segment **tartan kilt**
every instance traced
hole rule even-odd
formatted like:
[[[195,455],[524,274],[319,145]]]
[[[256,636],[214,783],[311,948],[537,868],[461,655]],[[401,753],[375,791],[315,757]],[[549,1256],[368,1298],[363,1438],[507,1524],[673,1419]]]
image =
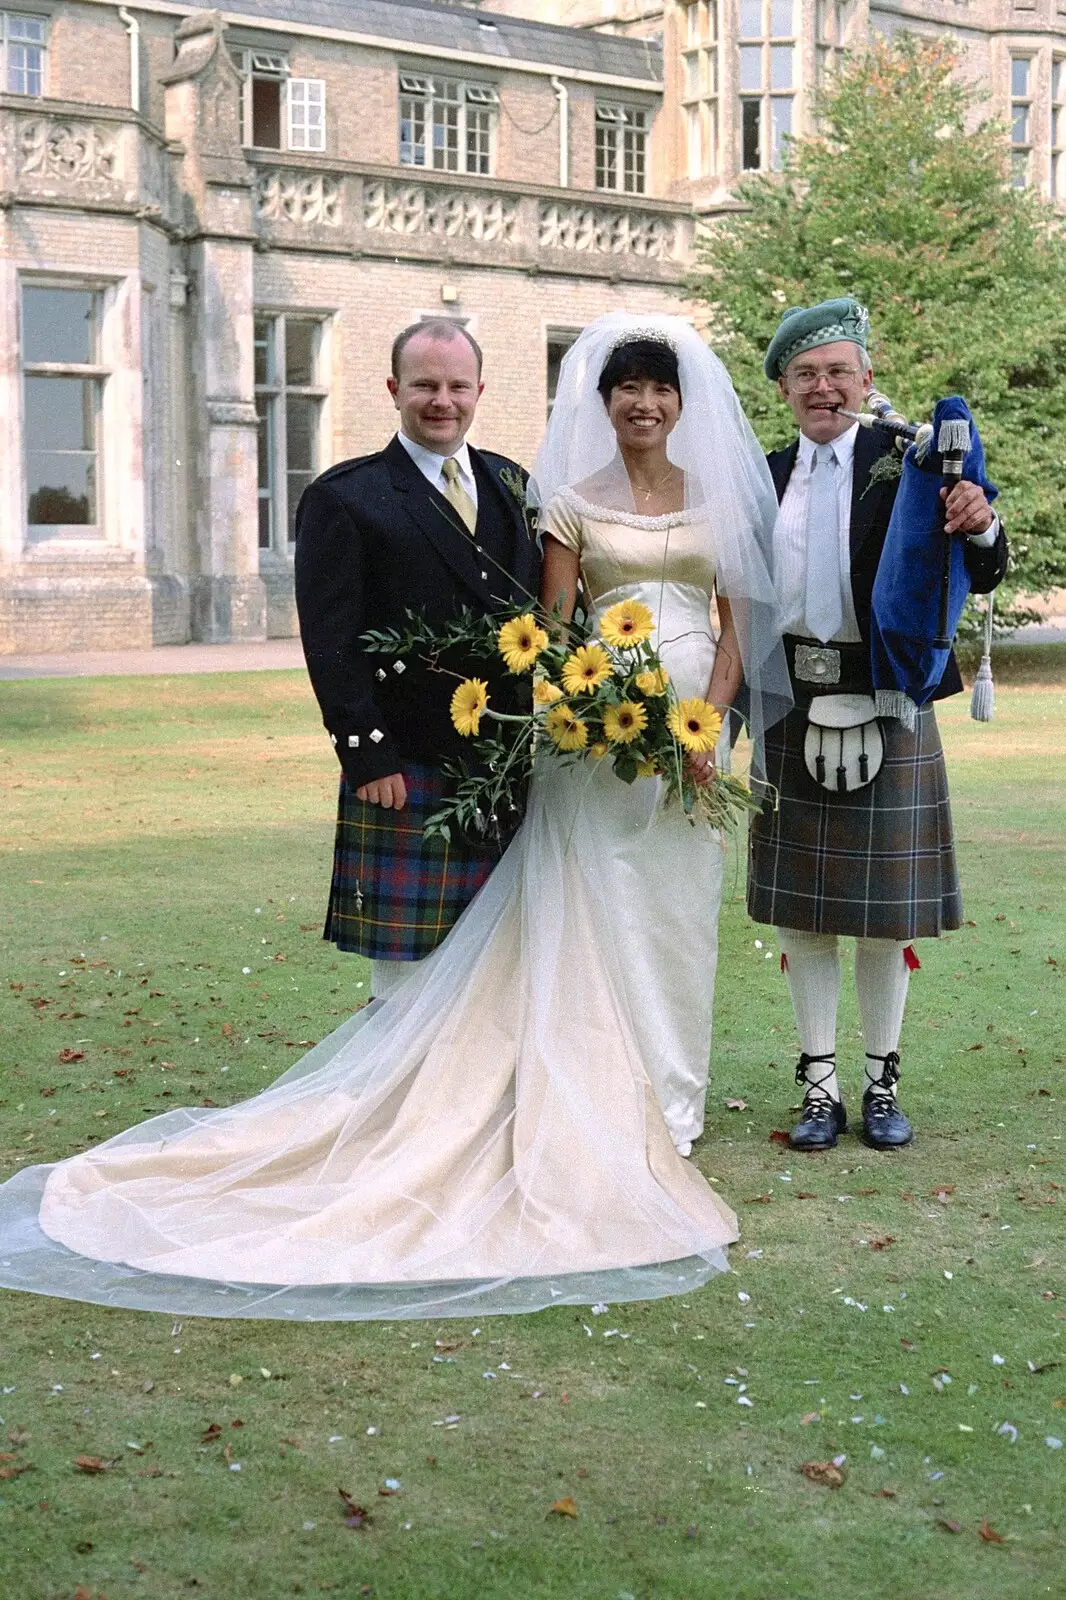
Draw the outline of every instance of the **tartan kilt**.
[[[808,717],[800,707],[766,733],[766,772],[780,799],[776,813],[769,800],[752,820],[749,836],[748,912],[755,921],[811,932],[905,941],[938,935],[962,924],[962,909],[943,750],[932,705],[920,708],[914,732],[909,732],[895,719],[880,720],[885,750],[883,766],[871,784],[846,794],[831,793],[811,779],[802,755]]]
[[[343,775],[340,783],[332,881],[324,935],[341,950],[380,960],[409,961],[424,957],[440,944],[465,907],[473,899],[500,859],[500,847],[423,836],[423,825],[448,793],[447,781],[438,768],[405,761],[403,768],[408,800],[400,812],[359,801]]]

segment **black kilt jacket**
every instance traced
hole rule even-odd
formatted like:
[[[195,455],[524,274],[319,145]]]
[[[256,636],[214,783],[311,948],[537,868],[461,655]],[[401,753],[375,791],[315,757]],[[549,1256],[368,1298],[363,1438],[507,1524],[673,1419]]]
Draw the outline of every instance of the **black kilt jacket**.
[[[811,779],[802,757],[807,713],[798,706],[766,735],[766,777],[777,793],[777,810],[768,806],[751,822],[747,909],[754,920],[805,931],[903,940],[935,935],[961,922],[961,906],[944,761],[932,707],[924,707],[912,734],[891,718],[882,721],[886,761],[872,784],[848,794],[831,793]],[[870,481],[873,463],[890,449],[873,430],[860,428],[855,441],[850,529],[851,580],[854,605],[863,643],[869,647],[872,592],[899,480]],[[1001,526],[995,544],[985,549],[966,543],[965,558],[973,592],[988,593],[1001,581],[1007,566],[1007,543]],[[797,458],[798,442],[767,457],[780,503]],[[933,699],[950,696],[964,687],[953,652]]]
[[[537,598],[540,556],[519,500],[504,479],[524,486],[526,473],[505,457],[470,448],[478,492],[478,520],[472,538],[452,506],[427,481],[396,437],[381,452],[335,465],[306,489],[297,512],[295,585],[302,640],[311,682],[343,771],[333,883],[326,932],[342,948],[385,959],[416,959],[438,944],[499,857],[488,846],[421,840],[417,799],[405,813],[364,805],[354,797],[359,785],[398,772],[407,774],[432,811],[442,761],[469,753],[469,744],[453,728],[448,706],[457,680],[412,655],[402,660],[365,650],[359,640],[366,631],[407,627],[409,610],[442,624],[465,607],[486,615]],[[452,660],[446,666],[488,679],[494,705],[508,710],[517,688],[501,664]]]

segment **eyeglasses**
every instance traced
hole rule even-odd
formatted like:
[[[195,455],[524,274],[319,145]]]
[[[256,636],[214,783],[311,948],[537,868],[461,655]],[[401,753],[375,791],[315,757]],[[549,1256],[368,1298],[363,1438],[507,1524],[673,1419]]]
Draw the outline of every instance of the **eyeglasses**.
[[[801,394],[813,392],[824,378],[830,387],[840,387],[862,375],[853,367],[835,365],[821,371],[805,368],[786,374],[788,386]]]

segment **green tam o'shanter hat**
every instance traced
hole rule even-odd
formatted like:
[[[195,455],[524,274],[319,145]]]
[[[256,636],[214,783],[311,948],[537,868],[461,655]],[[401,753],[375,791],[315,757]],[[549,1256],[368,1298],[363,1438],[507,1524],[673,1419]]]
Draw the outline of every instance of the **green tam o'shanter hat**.
[[[853,342],[866,351],[869,326],[868,310],[852,296],[824,301],[809,308],[797,307],[786,310],[766,352],[763,371],[771,381],[779,378],[790,361],[802,352],[830,343],[845,340]]]

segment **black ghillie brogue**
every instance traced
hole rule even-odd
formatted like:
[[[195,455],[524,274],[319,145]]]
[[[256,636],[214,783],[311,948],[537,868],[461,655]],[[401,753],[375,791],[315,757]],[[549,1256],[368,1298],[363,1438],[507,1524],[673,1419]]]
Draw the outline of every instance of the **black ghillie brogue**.
[[[883,1070],[880,1078],[872,1082],[864,1094],[862,1104],[863,1130],[862,1136],[865,1143],[876,1149],[895,1149],[909,1144],[914,1137],[912,1125],[899,1107],[892,1089],[900,1077],[899,1054],[893,1051],[882,1057],[867,1052],[867,1060],[881,1061]]]
[[[789,1141],[791,1148],[802,1151],[827,1150],[835,1147],[838,1138],[846,1129],[846,1113],[842,1100],[835,1100],[819,1083],[808,1081],[807,1070],[810,1065],[820,1062],[829,1063],[828,1079],[835,1071],[835,1054],[811,1056],[803,1053],[796,1070],[796,1083],[806,1085],[800,1121],[790,1130]]]

